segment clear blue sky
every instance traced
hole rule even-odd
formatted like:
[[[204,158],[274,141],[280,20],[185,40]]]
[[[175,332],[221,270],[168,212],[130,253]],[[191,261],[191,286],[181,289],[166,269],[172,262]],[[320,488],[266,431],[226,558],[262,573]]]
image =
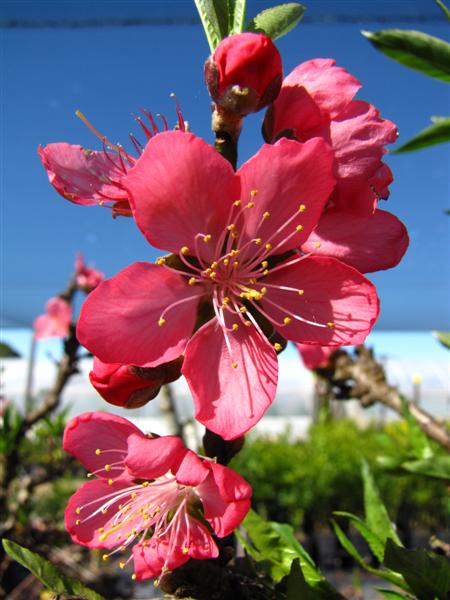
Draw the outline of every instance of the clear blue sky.
[[[165,114],[172,123],[174,114],[170,92],[176,92],[192,131],[211,142],[209,99],[203,83],[202,65],[209,52],[201,27],[190,23],[197,17],[191,1],[69,2],[16,1],[0,3],[1,19],[11,26],[0,29],[2,74],[1,150],[3,178],[1,184],[3,229],[2,242],[3,308],[6,326],[26,327],[43,308],[46,300],[63,288],[71,270],[75,251],[79,250],[109,276],[136,260],[153,260],[157,254],[142,237],[131,219],[112,220],[107,210],[77,206],[62,199],[51,187],[35,152],[38,145],[62,140],[98,149],[97,141],[73,114],[80,108],[102,133],[114,141],[127,142],[129,131],[138,132],[131,115],[141,107]],[[416,28],[444,38],[449,30],[433,0],[375,1],[309,1],[306,20],[277,43],[283,57],[285,74],[304,59],[331,56],[360,79],[364,86],[358,97],[376,104],[385,116],[398,124],[403,142],[428,124],[430,116],[450,113],[448,86],[404,68],[376,52],[359,33],[361,29],[377,30],[386,27]],[[442,211],[449,206],[449,145],[387,158],[396,178],[388,204],[382,206],[402,218],[410,230],[411,248],[400,267],[371,277],[377,286],[383,307],[377,328],[394,330],[449,329],[449,221]],[[23,20],[44,21],[143,18],[155,23],[139,26],[120,26],[117,21],[103,27],[23,27]],[[246,121],[240,148],[241,162],[250,156],[262,142],[259,131],[263,112]],[[248,1],[249,16],[276,2]],[[175,22],[163,25],[164,18]]]

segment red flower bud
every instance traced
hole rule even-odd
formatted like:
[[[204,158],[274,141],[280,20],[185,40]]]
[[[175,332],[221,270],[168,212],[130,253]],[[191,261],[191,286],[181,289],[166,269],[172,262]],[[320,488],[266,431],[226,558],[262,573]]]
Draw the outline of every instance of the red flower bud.
[[[280,90],[282,79],[282,63],[280,54],[270,38],[262,34],[244,33],[230,36],[222,40],[211,57],[205,62],[205,80],[211,96],[217,105],[228,111],[244,116],[250,113],[255,112],[274,101]]]

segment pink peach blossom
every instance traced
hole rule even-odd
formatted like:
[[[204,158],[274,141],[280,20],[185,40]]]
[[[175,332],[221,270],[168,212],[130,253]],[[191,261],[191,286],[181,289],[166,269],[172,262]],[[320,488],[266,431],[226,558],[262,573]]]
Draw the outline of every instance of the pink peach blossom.
[[[77,333],[81,343],[104,362],[152,366],[166,362],[185,354],[182,371],[192,392],[196,408],[196,419],[227,440],[237,438],[254,426],[274,399],[278,372],[276,351],[281,350],[280,337],[297,342],[325,345],[357,344],[363,341],[377,318],[379,307],[374,286],[356,270],[333,258],[316,256],[298,250],[311,234],[333,189],[332,152],[323,140],[316,138],[303,144],[284,139],[273,145],[266,145],[235,173],[229,163],[202,140],[189,133],[167,132],[150,139],[142,156],[123,182],[129,192],[135,221],[151,245],[176,253],[178,263],[161,259],[155,264],[135,263],[102,284],[90,294],[82,309]],[[196,326],[198,312],[204,324]]]
[[[237,473],[208,459],[201,459],[193,452],[185,448],[180,438],[170,436],[153,438],[145,435],[128,421],[120,417],[101,412],[82,414],[67,424],[63,440],[64,449],[76,457],[95,478],[81,486],[70,499],[65,514],[65,526],[74,541],[91,548],[103,548],[108,551],[104,555],[105,559],[119,552],[132,551],[120,564],[121,568],[134,561],[134,578],[140,580],[158,576],[181,565],[191,558],[197,559],[216,558],[219,551],[212,536],[225,537],[239,525],[250,508],[251,486]]]
[[[36,318],[33,324],[35,340],[39,340],[56,337],[57,338],[63,338],[67,336],[69,332],[69,328],[72,316],[72,309],[70,304],[63,298],[58,296],[49,299],[46,305],[46,313]]]
[[[325,367],[328,365],[331,355],[340,348],[334,347],[320,346],[316,346],[305,344],[295,344],[300,354],[305,367],[309,369],[315,369]]]
[[[83,257],[81,253],[78,253],[75,262],[75,271],[76,283],[78,287],[87,293],[89,293],[96,288],[99,283],[104,280],[104,274],[93,268],[86,265]]]

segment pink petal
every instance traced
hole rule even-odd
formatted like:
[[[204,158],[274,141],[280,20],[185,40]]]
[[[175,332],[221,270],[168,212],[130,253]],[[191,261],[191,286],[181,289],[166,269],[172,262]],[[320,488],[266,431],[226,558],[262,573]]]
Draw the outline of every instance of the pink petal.
[[[167,556],[167,544],[164,544],[152,538],[145,547],[140,544],[135,544],[132,550],[134,567],[134,571],[136,575],[136,579],[140,581],[145,579],[157,577],[161,574],[163,566]],[[187,561],[189,557],[185,555],[183,563]],[[180,566],[181,563],[176,566]]]
[[[105,471],[103,466],[115,462],[122,462],[128,452],[128,438],[132,435],[146,439],[143,433],[126,419],[107,413],[98,411],[84,413],[72,419],[65,428],[63,439],[63,448],[78,459],[89,472],[96,472],[97,476],[107,478],[112,477],[116,479],[123,474],[126,466],[122,465],[115,466],[113,470]]]
[[[234,189],[236,185],[233,170],[230,164],[205,142],[191,134],[178,131],[160,133],[150,140],[136,165],[129,173],[123,182],[130,193],[133,213],[139,227],[149,242],[156,247],[178,253],[184,245],[192,251],[195,247],[195,238],[197,234],[211,234],[213,244],[225,226],[231,202],[237,199]],[[209,256],[208,245],[199,240],[200,250]]]
[[[270,241],[275,255],[302,245],[315,226],[333,188],[335,183],[332,173],[332,165],[333,157],[330,149],[321,139],[313,139],[303,144],[290,140],[282,139],[274,145],[264,145],[258,153],[241,167],[237,173],[241,181],[241,198],[243,203],[254,202],[254,206],[244,210],[245,226],[243,241],[260,238],[264,244]],[[295,217],[285,228],[284,225],[291,217]],[[263,216],[267,211],[270,216],[264,220]],[[302,226],[301,232],[296,231],[296,226]],[[235,225],[240,229],[240,219]],[[252,190],[258,193],[251,197]],[[302,212],[298,211],[302,204]]]
[[[233,531],[242,521],[248,512],[252,493],[252,488],[238,473],[224,466],[214,463],[210,463],[210,473],[208,477],[197,489],[203,504],[205,517],[219,537],[224,537]]]
[[[330,356],[338,349],[335,347],[319,346],[315,345],[305,344],[298,343],[296,346],[300,354],[305,367],[309,369],[315,369],[328,366]]]
[[[101,508],[109,497],[118,496],[120,492],[130,487],[130,480],[124,479],[115,480],[110,485],[105,479],[95,479],[84,484],[71,496],[65,511],[65,528],[76,543],[93,548],[112,548],[121,544],[116,535],[109,535],[104,539],[100,539],[103,532],[98,529],[107,530],[111,528],[115,517],[119,509],[119,504],[125,500],[118,498],[108,507],[107,512],[101,512]],[[135,526],[139,526],[142,521],[142,515],[137,515],[136,519],[131,519],[119,531],[123,541]],[[94,514],[98,509],[98,513]]]
[[[34,336],[36,340],[46,339],[55,337],[58,338],[63,338],[68,335],[72,314],[72,307],[67,301],[60,297],[54,297],[49,299],[46,305],[46,314],[40,316],[35,319],[33,324]]]
[[[52,143],[38,149],[38,153],[44,167],[47,171],[50,182],[63,197],[74,203],[84,205],[97,205],[109,202],[128,201],[128,193],[117,183],[124,174],[120,167],[120,162],[115,154],[87,150],[78,145],[72,145],[65,143]]]
[[[196,409],[196,417],[204,426],[228,440],[234,439],[242,435],[258,422],[273,400],[276,392],[278,367],[276,354],[272,346],[258,334],[254,327],[246,327],[241,324],[236,332],[227,332],[233,356],[230,355],[225,342],[223,333],[216,319],[213,319],[198,330],[187,346],[185,359],[182,370],[186,378],[192,393]],[[237,362],[237,368],[232,367],[233,362]]]
[[[184,278],[165,267],[141,262],[131,265],[112,278],[103,282],[88,296],[82,308],[77,330],[79,342],[105,363],[131,364],[141,366],[152,366],[173,360],[181,355],[194,327],[198,302],[199,286],[189,286]],[[168,311],[164,326],[158,325],[162,312],[177,301],[184,301]]]
[[[269,143],[276,141],[280,137],[284,136],[292,138],[292,134],[298,141],[303,140],[307,132],[321,126],[323,118],[317,105],[304,87],[298,86],[282,86],[277,99],[269,108],[266,114],[263,124],[263,131],[264,139]]]
[[[303,252],[313,252],[317,255],[331,256],[337,258],[363,272],[370,272],[392,268],[398,264],[406,251],[409,241],[407,230],[401,221],[389,212],[378,210],[371,216],[365,217],[332,209],[325,212],[319,221],[319,225],[302,246]],[[315,246],[320,242],[320,247]]]
[[[173,436],[165,436],[151,439],[147,437],[137,434],[138,435],[131,435],[128,441],[128,452],[125,463],[131,475],[135,478],[140,479],[155,479],[169,472],[177,469],[187,451],[180,438]]]
[[[332,119],[338,116],[341,112],[347,106],[361,86],[359,81],[341,67],[336,67],[334,59],[319,59],[308,60],[296,67],[283,81],[282,89],[288,86],[303,86],[320,110],[324,118]],[[301,116],[301,110],[298,115]]]
[[[182,460],[176,471],[176,478],[178,483],[188,486],[197,486],[202,483],[209,474],[209,470],[207,464],[202,460],[193,452],[188,450],[184,455]]]
[[[276,328],[285,338],[298,343],[310,343],[329,346],[355,345],[363,342],[374,324],[379,313],[379,303],[374,286],[355,269],[333,258],[315,256],[305,258],[301,261],[271,273],[263,280],[268,289],[260,302],[269,317],[279,324]],[[297,292],[270,287],[271,285],[288,287],[305,291],[301,296]],[[291,316],[295,315],[319,325],[308,324]],[[292,318],[290,324],[283,325],[283,319],[287,316]]]

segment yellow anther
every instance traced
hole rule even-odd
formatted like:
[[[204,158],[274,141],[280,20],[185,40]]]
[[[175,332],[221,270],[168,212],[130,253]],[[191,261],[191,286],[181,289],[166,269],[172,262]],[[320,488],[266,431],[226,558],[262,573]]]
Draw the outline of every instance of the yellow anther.
[[[238,363],[234,362],[232,362],[231,365],[232,368],[235,369],[238,367]]]
[[[225,296],[222,301],[224,305],[227,305],[231,302],[230,298]]]
[[[107,512],[108,512],[106,508],[105,508],[101,510],[102,514],[107,514]]]
[[[101,526],[98,530],[99,533],[103,533],[104,532],[104,528],[102,527]]]
[[[282,350],[282,346],[279,342],[273,344],[274,349],[278,352]]]
[[[233,249],[232,251],[231,249],[230,255],[233,257],[239,254],[239,250],[237,249]]]
[[[164,257],[160,257],[156,260],[156,264],[159,265],[164,265],[166,263],[166,259]]]
[[[241,306],[239,309],[239,310],[241,313],[245,313],[247,312],[247,308],[245,306]]]
[[[211,275],[209,274],[213,271],[212,270],[211,268],[207,268],[204,272],[205,275]]]
[[[102,542],[106,540],[107,536],[106,534],[103,534],[99,536],[99,540]]]
[[[263,272],[263,276],[264,274],[265,276],[269,274],[269,269],[265,269]]]
[[[249,209],[254,207],[255,203],[251,201],[247,203],[246,207],[249,208]]]
[[[257,282],[258,281],[254,278],[252,278],[248,281],[252,284],[256,284]]]
[[[210,234],[208,234],[203,237],[203,241],[206,243],[210,241],[212,239],[212,235]]]
[[[298,292],[299,295],[303,295],[304,294],[304,290],[303,289],[299,289]]]
[[[313,245],[316,248],[320,248],[321,246],[321,242],[314,242]]]
[[[258,190],[251,190],[250,193],[251,197],[255,197],[258,193]]]
[[[107,554],[103,554],[102,556],[102,560],[104,561],[108,560],[109,556]]]
[[[265,211],[262,216],[265,220],[269,218],[270,217],[270,213],[267,211]]]
[[[137,529],[132,529],[132,535],[136,536],[137,534]]]
[[[165,325],[166,321],[165,319],[161,317],[158,321],[159,328],[160,327],[161,327]]]
[[[239,236],[239,232],[235,231],[234,230],[231,234],[231,236],[233,239],[237,239]]]
[[[187,554],[189,552],[189,548],[187,547],[183,547],[182,549],[182,553],[185,554]]]
[[[132,492],[130,495],[131,499],[135,499],[137,497],[137,493],[136,492]]]
[[[213,279],[217,276],[217,273],[213,271],[213,273],[212,271],[209,275],[209,276],[212,280]]]
[[[191,287],[192,286],[196,284],[196,279],[195,277],[191,277],[188,281],[188,283]]]
[[[255,244],[257,245],[261,245],[262,243],[262,239],[260,238],[256,238],[254,241]]]
[[[78,506],[75,510],[75,511],[78,516],[81,512],[81,508],[79,507]]]
[[[234,323],[232,326],[232,330],[235,331],[236,331],[240,328],[239,327],[238,323]]]
[[[120,569],[124,569],[126,565],[126,563],[124,562],[119,562],[119,567]]]
[[[108,485],[113,485],[113,480],[112,479],[108,479]]]
[[[304,228],[302,224],[301,226],[300,224],[296,226],[296,230],[297,232],[301,232]]]
[[[271,250],[272,248],[272,244],[268,243],[267,244],[266,242],[265,247],[267,250]]]
[[[248,295],[244,292],[242,292],[238,295],[242,298],[244,298]]]
[[[228,266],[229,262],[229,258],[225,258],[223,261],[224,265],[227,266]]]
[[[81,522],[80,519],[77,519],[75,522],[76,525],[80,525]]]
[[[180,251],[182,255],[187,255],[189,252],[189,248],[187,246],[183,246]]]
[[[131,576],[132,581],[133,580],[136,580],[137,578],[137,576],[134,572]]]
[[[261,262],[261,264],[263,268],[267,268],[269,264],[268,261],[265,260]]]
[[[218,262],[214,261],[211,264],[211,269],[216,269],[218,266]]]
[[[122,510],[123,508],[123,504],[119,504],[118,508],[120,509],[118,510]]]
[[[234,261],[233,263],[233,267],[236,267],[234,268],[238,267],[239,263],[238,261]]]
[[[252,325],[251,321],[247,320],[245,322],[244,320],[244,324],[246,327],[250,327]]]
[[[285,318],[284,316],[283,322],[285,325],[289,325],[291,323],[292,319],[290,317],[286,316]]]
[[[156,578],[153,582],[154,587],[158,587],[159,585],[159,580],[157,579]]]
[[[101,450],[97,448],[95,451],[95,453],[97,456],[101,454]]]
[[[336,325],[332,322],[327,322],[327,324],[326,324],[328,328],[333,329],[335,326]]]
[[[229,231],[233,231],[235,229],[236,225],[234,223],[230,224],[228,227],[227,225],[227,230]]]
[[[263,295],[267,293],[267,289],[266,287],[262,287],[260,291]]]
[[[307,207],[303,204],[300,204],[298,210],[298,212],[302,213],[305,212],[306,208]]]
[[[241,204],[241,200],[237,200],[233,202],[234,206],[239,207]]]

